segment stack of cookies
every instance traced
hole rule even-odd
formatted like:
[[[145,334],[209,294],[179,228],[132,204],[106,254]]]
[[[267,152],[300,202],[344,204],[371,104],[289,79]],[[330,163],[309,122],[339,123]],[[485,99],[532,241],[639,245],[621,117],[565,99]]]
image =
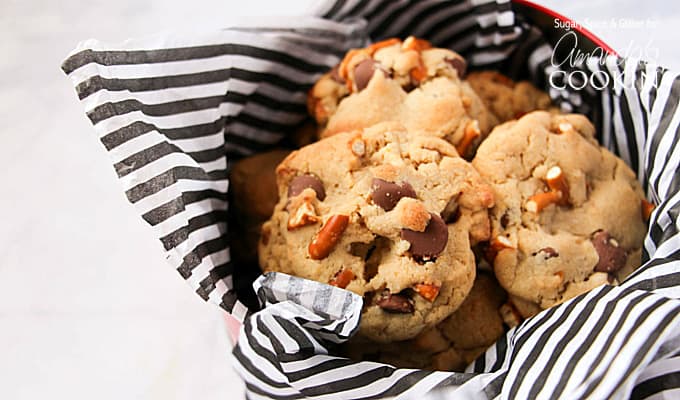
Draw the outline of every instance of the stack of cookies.
[[[261,228],[257,251],[261,270],[282,272],[334,285],[364,296],[364,304],[359,333],[344,350],[352,358],[379,360],[403,367],[461,370],[501,336],[504,330],[545,309],[603,284],[615,284],[639,265],[646,224],[651,209],[633,172],[619,159],[597,144],[593,125],[581,115],[562,115],[551,108],[549,97],[526,81],[516,83],[499,73],[487,71],[466,74],[466,60],[451,50],[434,48],[426,41],[410,37],[405,40],[392,39],[349,51],[340,64],[322,77],[309,92],[308,107],[317,124],[318,141],[291,152],[268,176],[275,177],[277,201],[267,221],[259,211],[256,226]],[[234,166],[240,178],[232,182],[233,194],[245,197],[234,204],[244,208],[236,212],[245,216],[260,199],[239,192],[263,170],[244,166],[247,160]]]

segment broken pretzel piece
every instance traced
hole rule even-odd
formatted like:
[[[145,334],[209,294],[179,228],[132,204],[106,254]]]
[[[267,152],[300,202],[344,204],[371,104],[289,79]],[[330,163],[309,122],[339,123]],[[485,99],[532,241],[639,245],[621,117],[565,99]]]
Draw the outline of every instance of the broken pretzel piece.
[[[366,145],[362,138],[359,136],[352,138],[348,144],[352,153],[356,156],[359,157],[363,157],[366,153]]]
[[[548,206],[552,204],[557,204],[561,201],[562,193],[558,191],[550,191],[536,194],[530,197],[525,206],[528,212],[538,213]]]
[[[481,135],[481,131],[477,120],[472,120],[466,124],[464,130],[463,137],[460,142],[456,145],[456,149],[458,153],[461,157],[465,157],[470,147],[474,141]]]
[[[417,65],[409,71],[409,75],[411,78],[416,84],[421,82],[427,78],[427,70],[420,57],[419,56]]]
[[[400,43],[400,39],[396,38],[389,38],[391,39],[387,39],[374,43],[367,47],[367,50],[370,55],[372,55],[379,50],[386,47],[392,46],[392,45]]]
[[[401,49],[403,51],[414,51],[418,54],[417,63],[409,72],[410,77],[415,83],[419,83],[427,78],[427,69],[422,61],[421,52],[432,47],[428,41],[422,39],[418,39],[410,35],[402,44]]]
[[[414,285],[414,290],[421,296],[430,302],[434,302],[439,293],[440,286],[429,284],[421,283],[423,284],[418,284]]]
[[[349,222],[349,216],[345,215],[334,215],[329,218],[309,245],[308,250],[310,257],[315,260],[320,260],[327,257],[340,239],[343,233],[347,227]]]
[[[341,269],[329,283],[330,285],[345,289],[350,282],[354,279],[356,275],[352,271],[348,269]]]
[[[506,249],[513,249],[515,248],[512,243],[507,237],[503,236],[497,236],[490,241],[483,254],[485,259],[489,264],[493,265],[496,257],[499,252]]]
[[[549,188],[553,191],[561,193],[561,197],[558,204],[562,206],[567,206],[570,202],[569,187],[566,178],[563,173],[561,168],[558,166],[554,166],[547,171],[545,180]]]
[[[656,206],[652,203],[642,198],[641,203],[641,211],[642,217],[644,221],[649,221],[650,218],[652,213]]]
[[[319,222],[321,218],[317,216],[311,198],[306,197],[299,201],[290,203],[288,208],[291,209],[290,216],[288,221],[287,228],[289,231]]]
[[[551,191],[536,194],[530,197],[526,204],[526,209],[531,212],[538,213],[551,204],[555,204],[561,206],[568,206],[570,203],[569,187],[566,178],[563,173],[562,169],[558,166],[551,167],[546,174],[545,181]]]

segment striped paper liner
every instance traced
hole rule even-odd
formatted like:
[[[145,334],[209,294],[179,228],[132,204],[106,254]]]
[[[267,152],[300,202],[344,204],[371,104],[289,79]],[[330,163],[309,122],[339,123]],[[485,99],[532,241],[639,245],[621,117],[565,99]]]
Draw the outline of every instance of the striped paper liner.
[[[680,395],[680,278],[679,192],[680,82],[676,73],[641,61],[610,56],[602,61],[592,58],[579,65],[555,67],[550,61],[553,44],[511,8],[509,1],[435,1],[339,0],[316,3],[314,16],[276,20],[259,19],[217,32],[168,35],[130,40],[118,46],[91,41],[82,42],[63,64],[118,174],[127,197],[164,246],[167,259],[199,296],[224,308],[243,323],[233,362],[246,383],[248,398],[445,398],[672,398]],[[357,330],[362,300],[351,292],[273,272],[257,279],[250,290],[254,272],[232,263],[228,222],[228,165],[239,157],[272,148],[306,118],[306,92],[320,75],[336,64],[347,49],[392,36],[405,37],[412,34],[462,53],[472,68],[497,68],[514,78],[528,78],[548,92],[561,109],[587,114],[597,127],[600,141],[633,167],[649,198],[657,203],[644,244],[643,265],[618,287],[602,287],[545,311],[511,330],[462,374],[403,369],[372,362],[355,362],[328,354],[336,344],[347,340]],[[595,78],[581,90],[551,88],[548,77],[555,69],[569,72],[580,71]],[[262,310],[249,300],[256,295]]]

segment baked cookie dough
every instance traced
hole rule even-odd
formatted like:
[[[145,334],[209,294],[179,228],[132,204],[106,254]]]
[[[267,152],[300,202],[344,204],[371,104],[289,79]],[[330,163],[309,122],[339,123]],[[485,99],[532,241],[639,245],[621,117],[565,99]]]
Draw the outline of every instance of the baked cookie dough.
[[[516,313],[518,318],[530,316],[600,285],[622,279],[639,265],[649,206],[635,175],[625,163],[597,143],[593,125],[582,115],[555,115],[537,110],[515,121],[497,126],[478,149],[473,165],[494,189],[496,204],[491,213],[492,235],[486,254],[493,266],[497,279],[510,296],[508,314]]]
[[[237,250],[232,253],[235,261],[239,263],[257,264],[257,246],[262,224],[270,218],[278,199],[275,170],[277,166],[291,151],[284,149],[276,149],[238,160],[231,168],[229,176],[230,188],[230,224],[229,229],[232,233],[232,247]]]
[[[293,152],[277,167],[277,181],[280,199],[270,220],[263,225],[259,249],[259,260],[263,271],[278,271],[342,287],[365,297],[359,334],[374,341],[381,342],[410,339],[444,319],[459,307],[469,292],[475,277],[475,261],[471,246],[490,237],[488,210],[494,203],[492,191],[470,164],[458,156],[452,145],[436,137],[414,134],[397,123],[383,123],[361,130],[338,134]]]
[[[405,40],[391,39],[376,43],[366,48],[350,50],[339,65],[320,79],[311,90],[308,97],[308,108],[320,127],[320,138],[327,137],[337,133],[363,128],[385,121],[398,121],[411,131],[440,137],[455,145],[461,156],[472,155],[475,147],[490,131],[497,121],[469,85],[462,80],[466,67],[466,61],[455,52],[440,48],[434,48],[426,41],[410,37]]]
[[[461,372],[491,346],[505,333],[505,327],[499,310],[506,301],[506,295],[491,273],[478,272],[471,292],[458,309],[453,314],[437,325],[424,331],[414,339],[406,341],[386,344],[378,344],[354,339],[342,350],[351,359],[377,361],[393,365],[400,368],[412,368]]]
[[[478,71],[469,73],[466,80],[489,110],[500,122],[504,122],[519,118],[529,112],[539,110],[548,110],[551,106],[551,100],[547,93],[543,92],[527,81],[514,82],[508,77],[496,71]]]

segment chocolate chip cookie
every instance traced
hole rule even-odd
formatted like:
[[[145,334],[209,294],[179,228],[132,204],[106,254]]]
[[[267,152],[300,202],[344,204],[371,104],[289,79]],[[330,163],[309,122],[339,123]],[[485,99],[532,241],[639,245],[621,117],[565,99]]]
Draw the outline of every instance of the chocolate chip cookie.
[[[320,79],[311,90],[308,97],[308,108],[321,128],[320,137],[327,137],[337,133],[364,128],[383,121],[398,121],[412,131],[440,137],[455,145],[459,154],[464,156],[472,154],[476,146],[488,133],[497,121],[469,85],[462,80],[466,67],[466,61],[455,52],[440,48],[434,48],[426,41],[410,37],[405,40],[391,39],[376,43],[366,48],[350,50],[339,65]]]
[[[511,296],[507,313],[527,317],[602,284],[622,279],[639,265],[649,206],[635,175],[625,163],[597,143],[593,125],[582,115],[556,115],[537,110],[521,118],[496,127],[478,149],[473,165],[494,188],[496,204],[491,213],[492,237],[485,254],[493,266],[498,280]]]
[[[238,160],[231,168],[229,176],[230,186],[230,212],[231,216],[229,229],[232,233],[232,247],[239,250],[233,252],[234,260],[239,263],[257,264],[257,245],[262,224],[269,219],[278,200],[278,190],[276,184],[275,168],[289,154],[291,150],[281,149],[276,149]]]
[[[475,263],[471,246],[488,238],[490,233],[488,210],[494,203],[492,191],[470,164],[458,156],[454,147],[442,139],[410,132],[399,123],[382,123],[366,129],[338,134],[295,151],[276,168],[280,200],[270,220],[263,225],[259,251],[260,265],[264,271],[278,271],[346,288],[365,297],[360,334],[375,341],[383,342],[413,338],[423,330],[438,323],[458,308],[468,294],[475,276]]]
[[[508,77],[496,71],[478,71],[469,73],[466,80],[483,102],[491,113],[501,122],[505,122],[510,120],[519,118],[529,112],[539,110],[548,110],[551,106],[551,100],[547,93],[543,92],[527,81],[515,82]]]
[[[424,331],[415,338],[407,341],[382,344],[353,339],[344,349],[344,354],[353,359],[378,361],[399,367],[449,371],[461,371],[482,354],[505,332],[505,327],[499,311],[506,299],[506,295],[491,273],[478,272],[471,292],[458,309],[453,314],[437,325]]]

